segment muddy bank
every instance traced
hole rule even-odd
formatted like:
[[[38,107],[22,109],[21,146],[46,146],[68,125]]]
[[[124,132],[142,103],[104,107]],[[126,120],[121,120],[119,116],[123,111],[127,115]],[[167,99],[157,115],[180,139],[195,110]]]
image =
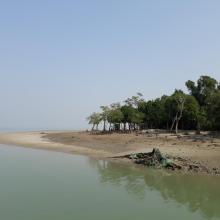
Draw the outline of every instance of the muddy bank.
[[[88,132],[60,132],[56,133],[48,133],[43,136],[43,139],[48,140],[54,143],[59,143],[67,145],[73,145],[82,147],[97,151],[104,151],[107,155],[120,156],[134,153],[151,152],[154,148],[158,148],[161,152],[161,153],[170,155],[171,157],[182,158],[191,161],[196,161],[211,170],[214,168],[220,169],[220,139],[218,136],[214,137],[206,134],[198,135],[191,133],[187,134],[181,133],[178,136],[166,133],[154,135],[150,134],[138,134],[134,133],[126,134],[119,134],[115,133],[111,134],[92,134]]]
[[[95,135],[88,132],[66,132],[42,131],[40,132],[26,132],[16,133],[0,134],[0,144],[16,145],[30,148],[43,149],[73,154],[79,154],[86,155],[98,158],[102,158],[109,159],[109,158],[141,153],[150,153],[154,148],[158,148],[163,155],[167,155],[175,161],[185,163],[190,164],[194,167],[198,166],[207,168],[211,173],[220,170],[220,138],[206,135],[190,135],[181,134],[177,136],[170,134],[159,134],[155,135],[130,133],[131,134],[97,134]]]

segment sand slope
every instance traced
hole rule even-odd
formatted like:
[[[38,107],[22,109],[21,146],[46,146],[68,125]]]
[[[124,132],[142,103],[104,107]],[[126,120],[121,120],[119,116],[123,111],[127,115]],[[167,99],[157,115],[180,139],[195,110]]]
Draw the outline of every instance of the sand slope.
[[[157,136],[142,134],[138,135],[134,134],[116,134],[92,135],[87,132],[23,132],[19,133],[12,133],[0,134],[0,143],[3,144],[14,145],[32,148],[50,150],[68,153],[77,154],[75,153],[88,155],[100,158],[116,156],[134,152],[149,152],[155,147],[159,148],[162,153],[169,154],[173,156],[178,156],[192,160],[198,161],[211,169],[216,168],[220,169],[220,139],[207,136],[186,136],[182,135],[181,138],[168,134],[162,134]]]

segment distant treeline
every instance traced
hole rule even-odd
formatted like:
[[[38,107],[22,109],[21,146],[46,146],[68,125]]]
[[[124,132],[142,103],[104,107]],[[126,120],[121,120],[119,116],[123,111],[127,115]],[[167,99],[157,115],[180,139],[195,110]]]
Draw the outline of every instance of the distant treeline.
[[[101,106],[102,113],[92,113],[87,119],[92,126],[92,130],[98,130],[99,123],[103,122],[103,131],[135,130],[146,129],[163,129],[178,132],[178,129],[185,130],[196,130],[200,133],[200,130],[220,130],[220,83],[215,79],[208,76],[201,76],[197,82],[187,81],[185,84],[190,94],[186,94],[181,90],[175,90],[171,96],[164,95],[160,98],[153,100],[145,101],[141,93],[137,93],[137,95],[127,99],[122,103],[115,103],[108,106]]]

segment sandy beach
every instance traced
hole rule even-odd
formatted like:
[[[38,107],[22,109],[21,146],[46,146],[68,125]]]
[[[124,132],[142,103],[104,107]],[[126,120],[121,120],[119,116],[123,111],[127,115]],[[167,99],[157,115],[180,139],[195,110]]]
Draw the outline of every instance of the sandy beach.
[[[220,171],[220,139],[204,135],[205,136],[196,136],[184,135],[177,137],[169,134],[161,134],[156,136],[152,135],[130,133],[132,134],[91,134],[88,132],[61,132],[63,131],[56,132],[52,131],[50,132],[30,132],[8,133],[4,133],[0,134],[0,144],[15,145],[29,148],[42,149],[67,153],[74,154],[79,154],[91,156],[98,158],[107,158],[125,155],[126,154],[142,152],[149,152],[155,147],[159,148],[162,153],[171,155],[177,157],[185,158],[190,160],[199,162],[210,169],[216,168]]]

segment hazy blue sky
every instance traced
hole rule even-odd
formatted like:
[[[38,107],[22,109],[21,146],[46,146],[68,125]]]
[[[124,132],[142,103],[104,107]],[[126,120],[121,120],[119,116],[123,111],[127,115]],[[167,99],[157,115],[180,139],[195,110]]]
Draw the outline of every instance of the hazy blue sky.
[[[93,111],[97,111],[99,106],[122,100],[138,92],[142,92],[147,100],[166,94],[170,94],[176,88],[184,88],[185,81],[189,79],[196,80],[201,74],[209,74],[220,81],[220,0],[214,0],[122,0],[4,0],[0,0],[0,106],[0,128],[33,129],[78,129],[87,127],[85,117]]]

